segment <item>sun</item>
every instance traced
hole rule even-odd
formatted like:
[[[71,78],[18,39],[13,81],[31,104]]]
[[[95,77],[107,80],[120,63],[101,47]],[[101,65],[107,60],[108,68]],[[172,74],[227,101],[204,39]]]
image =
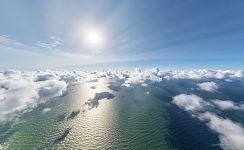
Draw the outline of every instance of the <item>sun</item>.
[[[104,42],[104,38],[102,33],[100,33],[102,32],[96,29],[90,29],[86,31],[85,35],[85,39],[88,46],[93,47],[98,47],[102,46],[103,42]]]

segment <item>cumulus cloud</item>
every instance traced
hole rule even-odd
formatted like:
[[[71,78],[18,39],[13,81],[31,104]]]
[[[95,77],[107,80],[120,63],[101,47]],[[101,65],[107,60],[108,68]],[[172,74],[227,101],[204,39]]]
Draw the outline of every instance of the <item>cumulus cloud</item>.
[[[38,93],[40,98],[50,98],[58,96],[61,96],[66,90],[67,85],[66,82],[62,81],[53,80],[49,80],[47,81],[42,82],[38,85],[39,89],[38,87]]]
[[[216,91],[219,87],[216,83],[211,81],[212,82],[205,82],[197,84],[197,85],[200,89],[205,91],[212,92]]]
[[[229,100],[213,100],[212,103],[217,107],[222,110],[244,110],[244,104],[241,104],[235,103]]]
[[[44,81],[48,80],[55,79],[57,75],[51,72],[43,72],[39,74],[38,73],[36,79],[34,80],[38,82],[39,81]]]
[[[212,70],[204,69],[200,69],[198,70],[190,70],[172,71],[159,71],[158,74],[160,76],[167,80],[174,79],[197,79],[195,80],[204,79],[240,79],[244,78],[244,72],[240,70],[239,71],[225,70]]]
[[[130,84],[126,83],[125,84],[121,84],[123,85],[121,86],[130,87]]]
[[[162,80],[163,79],[158,76],[157,75],[158,70],[156,69],[157,70],[152,69],[154,70],[147,70],[141,71],[141,70],[137,68],[138,69],[136,69],[132,72],[131,72],[129,76],[126,80],[125,83],[130,84],[135,84],[147,82],[161,82]]]
[[[181,94],[174,97],[173,98],[172,103],[176,104],[178,107],[192,114],[192,116],[197,118],[202,121],[205,122],[210,129],[218,134],[220,141],[220,142],[219,146],[226,150],[243,150],[244,145],[243,140],[244,142],[244,128],[238,123],[236,123],[230,120],[231,119],[222,118],[213,113],[208,111],[206,106],[210,104],[204,100],[200,97],[196,95],[193,95]],[[224,108],[229,108],[235,106],[230,103],[217,103],[220,104]]]
[[[217,116],[217,115],[214,114],[209,112],[204,112],[206,113],[201,114],[198,116],[199,118],[200,119],[207,122],[208,127],[215,132],[219,134],[220,144],[221,147],[226,150],[243,150],[244,146],[244,129],[240,124],[236,123],[235,123],[229,119],[225,119]]]
[[[202,99],[202,98],[198,96],[193,94],[189,95],[185,94],[182,94],[178,95],[174,97],[173,96],[173,101],[171,102],[175,104],[179,107],[187,111],[193,111],[191,112],[197,111],[204,110],[204,107],[209,104],[208,103]]]
[[[54,97],[61,96],[66,90],[67,85],[65,81],[60,81],[57,75],[50,75],[53,73],[43,74],[40,77],[40,72],[24,72],[9,70],[4,72],[0,73],[0,118],[1,122],[10,120],[14,118],[20,114],[31,110],[39,104],[45,102]]]
[[[1,79],[0,82],[1,89],[0,106],[0,116],[1,120],[4,119],[5,119],[5,115],[12,112],[17,111],[23,110],[25,108],[30,107],[34,107],[36,103],[35,104],[35,100],[39,98],[39,96],[38,94],[34,83],[23,80],[5,79]]]
[[[205,69],[201,70],[193,70],[171,71],[161,71],[157,68],[142,70],[138,68],[132,71],[121,70],[113,71],[95,71],[91,72],[85,71],[51,71],[47,70],[45,71],[27,72],[12,70],[8,70],[0,73],[0,120],[6,119],[6,115],[16,112],[27,110],[31,110],[41,102],[45,102],[54,97],[63,95],[67,88],[68,84],[79,82],[98,82],[101,78],[114,79],[119,81],[119,85],[111,85],[108,87],[112,90],[117,91],[124,86],[129,87],[138,84],[145,87],[153,83],[157,83],[163,80],[180,79],[197,79],[214,78],[228,80],[243,79],[244,75],[243,71],[219,70],[209,70]],[[193,111],[202,107],[205,102],[195,95],[191,95],[191,100],[187,101],[177,99],[184,99],[185,94],[180,96],[176,96],[173,102],[184,108],[184,109]],[[215,102],[211,103],[221,109],[226,109],[231,108],[240,110],[244,106],[240,104],[235,104],[227,106],[229,102]],[[214,91],[219,87],[213,82],[198,83],[199,88],[209,91]]]

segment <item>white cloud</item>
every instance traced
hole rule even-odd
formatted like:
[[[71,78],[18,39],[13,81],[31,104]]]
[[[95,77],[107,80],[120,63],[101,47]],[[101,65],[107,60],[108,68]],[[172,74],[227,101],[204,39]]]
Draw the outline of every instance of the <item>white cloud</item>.
[[[141,86],[147,87],[148,85],[149,84],[143,83],[142,82]]]
[[[0,45],[9,46],[23,46],[23,44],[5,35],[0,35]]]
[[[178,95],[174,97],[173,96],[173,101],[171,102],[175,104],[179,107],[187,111],[193,111],[191,112],[203,110],[206,105],[208,105],[208,103],[202,99],[202,98],[198,96],[193,94],[189,95],[185,94],[182,94]]]
[[[224,79],[224,81],[229,82],[233,82],[233,80],[229,79]]]
[[[207,125],[208,125],[210,129],[219,134],[220,141],[220,145],[223,149],[228,150],[243,150],[244,148],[244,128],[239,124],[232,121],[228,119],[221,118],[214,114],[209,112],[206,112],[202,114],[199,114],[198,118],[204,121],[207,121]]]
[[[51,111],[51,108],[46,108],[42,110],[42,113],[46,113]]]
[[[38,93],[40,98],[52,98],[57,96],[61,96],[66,90],[67,85],[66,82],[62,81],[52,80],[47,80],[49,81],[44,81],[40,83],[39,82],[38,89]]]
[[[161,82],[162,80],[162,78],[158,76],[157,75],[158,69],[147,70],[141,71],[141,70],[137,68],[138,69],[136,69],[132,72],[130,72],[129,76],[126,80],[125,83],[134,84],[142,83],[147,82]]]
[[[195,80],[212,78],[221,79],[237,79],[244,78],[244,72],[240,70],[236,71],[228,70],[212,70],[204,69],[200,69],[198,70],[190,70],[172,71],[160,71],[158,72],[158,76],[160,76],[163,78],[168,80],[173,79],[197,79]]]
[[[94,82],[98,81],[102,78],[107,79],[111,78],[115,78],[120,81],[122,86],[130,87],[134,84],[139,84],[143,86],[149,85],[150,83],[154,83],[161,82],[163,78],[168,80],[173,79],[192,79],[215,78],[234,79],[238,79],[243,78],[243,71],[235,71],[225,70],[227,71],[219,70],[215,71],[204,69],[205,70],[175,71],[160,71],[157,67],[152,69],[146,70],[135,69],[134,71],[119,70],[115,71],[96,71],[91,72],[85,71],[86,72],[78,71],[53,71],[45,70],[47,71],[25,72],[13,70],[8,70],[0,73],[0,120],[5,119],[6,114],[12,113],[18,111],[28,110],[32,110],[35,106],[42,102],[45,102],[54,97],[62,95],[66,89],[67,85],[74,82]],[[186,110],[194,111],[203,107],[210,104],[205,102],[201,98],[194,95],[186,96],[188,95],[179,95],[175,97],[173,102]],[[219,87],[213,82],[208,82],[206,83],[200,83],[199,86],[206,90],[211,91]],[[235,108],[239,106],[239,109],[244,108],[244,105],[238,104],[234,104]],[[215,103],[215,106],[221,108],[220,104]]]
[[[0,121],[5,121],[10,120],[16,116],[16,114],[20,114],[31,110],[39,104],[47,101],[52,98],[57,96],[61,96],[66,90],[67,85],[65,81],[60,81],[58,77],[56,79],[52,78],[46,78],[40,77],[45,81],[35,80],[40,79],[39,72],[28,72],[10,71],[6,71],[0,74]]]
[[[223,110],[232,110],[230,109],[237,110],[244,110],[244,104],[238,104],[233,102],[229,100],[213,100],[212,103],[220,109]]]
[[[191,95],[181,94],[174,97],[173,98],[172,103],[176,104],[178,107],[192,114],[192,116],[197,118],[206,123],[207,125],[210,129],[218,134],[220,141],[220,142],[219,146],[226,150],[243,150],[244,146],[244,128],[239,124],[234,122],[229,119],[222,118],[213,113],[207,111],[208,106],[207,108],[206,106],[210,104],[204,100],[200,97],[196,95]],[[234,106],[230,103],[219,103],[217,104],[221,104],[222,107],[227,108],[233,107]]]
[[[40,72],[42,73],[38,73],[37,76],[35,80],[38,81],[44,81],[48,80],[55,79],[57,75],[53,74],[55,73],[49,72]]]
[[[126,83],[125,84],[121,84],[123,85],[121,86],[130,87],[130,84]]]
[[[47,49],[56,49],[60,47],[63,43],[63,39],[62,39],[59,37],[52,37],[54,36],[50,37],[49,41],[48,42],[38,41],[36,45],[36,46]]]
[[[200,89],[205,91],[212,92],[216,91],[219,87],[216,83],[211,81],[212,82],[206,82],[197,84]]]

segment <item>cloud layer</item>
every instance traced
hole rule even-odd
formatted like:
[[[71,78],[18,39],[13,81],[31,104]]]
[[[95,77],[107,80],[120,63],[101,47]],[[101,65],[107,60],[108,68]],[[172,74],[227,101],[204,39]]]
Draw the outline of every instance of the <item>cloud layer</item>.
[[[130,71],[121,70],[115,71],[95,71],[91,72],[83,71],[47,71],[25,72],[10,70],[5,71],[0,73],[0,119],[6,119],[6,115],[17,111],[30,110],[40,103],[48,100],[54,97],[62,95],[66,89],[68,84],[72,82],[79,82],[83,81],[90,82],[97,82],[101,78],[115,78],[119,80],[122,86],[126,87],[130,87],[131,85],[138,84],[144,86],[146,86],[151,83],[157,83],[161,82],[165,80],[184,79],[211,79],[213,78],[229,80],[238,79],[244,79],[244,71],[218,70],[215,71],[205,69],[201,70],[193,70],[171,71],[161,71],[157,68],[142,70],[137,68],[136,70]],[[200,89],[211,92],[216,90],[219,86],[213,82],[205,82],[197,84]],[[227,108],[239,109],[243,108],[243,105],[232,104],[229,102],[219,102],[215,101],[215,105],[221,109],[229,109]],[[202,101],[198,98],[191,94],[191,102],[196,104],[196,107],[201,107]],[[185,101],[184,104],[188,106],[186,109],[194,109],[192,105],[186,104],[190,102]],[[175,103],[182,103],[183,101],[178,102],[176,99],[182,97],[180,96],[176,97]],[[121,85],[115,85],[119,87]],[[196,101],[197,98],[200,101]]]

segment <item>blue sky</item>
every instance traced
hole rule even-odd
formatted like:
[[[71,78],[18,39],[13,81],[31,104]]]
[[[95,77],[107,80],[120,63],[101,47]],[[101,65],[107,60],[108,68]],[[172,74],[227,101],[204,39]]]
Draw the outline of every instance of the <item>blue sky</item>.
[[[20,69],[33,70],[40,69],[75,68],[79,69],[86,68],[107,68],[112,67],[116,68],[125,67],[150,67],[154,66],[166,69],[185,69],[197,68],[230,69],[243,69],[244,63],[244,0],[183,0],[152,0],[148,1],[134,0],[72,0],[68,1],[64,0],[27,0],[23,1],[15,0],[2,0],[0,3],[0,69]],[[102,44],[86,43],[89,38],[89,31],[95,31],[99,38]]]

